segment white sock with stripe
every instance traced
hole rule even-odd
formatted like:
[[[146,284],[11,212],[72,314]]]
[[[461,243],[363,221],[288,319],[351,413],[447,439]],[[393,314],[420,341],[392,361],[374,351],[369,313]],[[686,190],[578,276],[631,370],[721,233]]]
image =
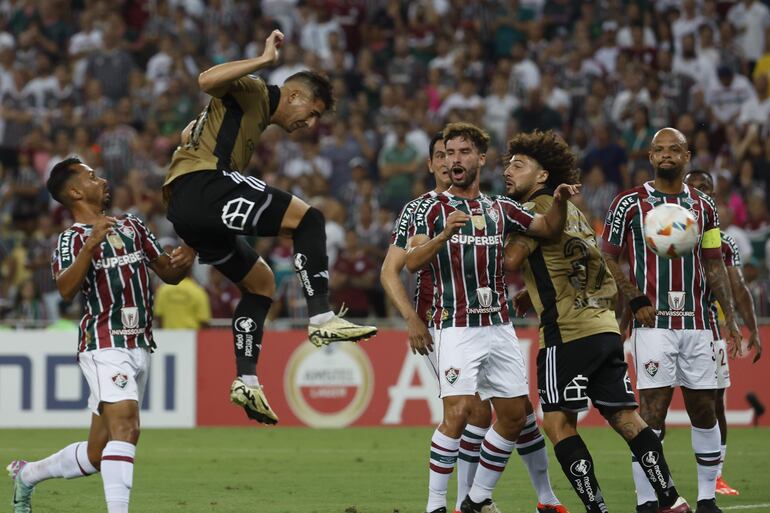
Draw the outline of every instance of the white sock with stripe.
[[[540,503],[546,505],[556,505],[561,504],[552,489],[548,471],[548,457],[544,439],[537,425],[535,413],[533,413],[527,416],[525,425],[516,442],[516,449],[526,467]]]
[[[720,450],[721,456],[720,462],[718,466],[718,477],[722,476],[723,467],[726,454],[727,447],[726,444],[720,446]]]
[[[691,429],[691,440],[697,463],[698,487],[698,500],[715,499],[715,493],[716,481],[721,457],[720,446],[721,441],[718,424],[715,424],[712,428],[704,429],[693,427]]]
[[[431,442],[429,469],[429,496],[426,511],[429,513],[439,508],[446,506],[446,498],[449,480],[457,460],[460,443],[461,438],[455,439],[451,438],[436,429],[432,437]]]
[[[30,462],[22,469],[21,476],[22,481],[30,487],[48,479],[57,478],[73,479],[90,475],[99,471],[90,463],[87,454],[87,441],[81,441],[69,445],[58,452],[42,460]]]
[[[136,446],[130,443],[121,441],[109,441],[102,454],[101,470],[108,513],[128,513],[130,494],[132,486],[134,461]]]
[[[459,458],[457,462],[457,485],[458,492],[455,510],[459,511],[462,502],[467,495],[473,483],[479,462],[479,455],[482,442],[489,428],[485,428],[468,424],[465,428],[460,440],[459,453]]]
[[[478,503],[492,497],[492,493],[506,466],[512,452],[515,447],[515,442],[505,439],[495,431],[493,426],[487,433],[482,444],[480,452],[480,461],[473,484],[469,493],[471,501]]]
[[[636,490],[637,500],[637,506],[648,502],[657,502],[658,500],[656,493],[649,481],[645,472],[636,458],[632,453],[631,457],[632,465],[632,474]],[[653,432],[660,438],[662,431],[653,428]]]

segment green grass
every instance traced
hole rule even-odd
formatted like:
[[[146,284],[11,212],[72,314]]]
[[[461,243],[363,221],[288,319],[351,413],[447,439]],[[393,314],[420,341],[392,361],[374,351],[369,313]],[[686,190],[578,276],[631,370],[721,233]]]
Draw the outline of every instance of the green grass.
[[[216,512],[301,513],[418,513],[424,511],[426,498],[428,446],[431,428],[364,428],[337,430],[316,430],[293,428],[226,428],[185,430],[144,430],[139,446],[132,498],[131,513]],[[725,472],[728,482],[741,491],[740,497],[719,497],[720,506],[743,513],[770,512],[767,464],[770,459],[770,429],[732,429]],[[635,500],[629,453],[624,443],[610,429],[586,428],[581,431],[594,457],[597,472],[610,512],[632,513]],[[102,484],[98,476],[74,480],[52,480],[41,484],[34,496],[34,513],[76,513],[104,511]],[[25,430],[0,430],[0,461],[4,466],[11,458],[39,459],[86,435],[85,430]],[[688,429],[669,429],[665,444],[666,454],[681,493],[694,505],[696,494],[696,473]],[[495,499],[504,513],[533,513],[536,499],[523,466],[513,457],[496,491]],[[584,511],[551,452],[551,477],[556,493],[573,513]],[[0,511],[10,511],[11,480],[0,480]],[[454,504],[455,480],[450,483],[450,506]],[[751,509],[732,507],[765,504]]]

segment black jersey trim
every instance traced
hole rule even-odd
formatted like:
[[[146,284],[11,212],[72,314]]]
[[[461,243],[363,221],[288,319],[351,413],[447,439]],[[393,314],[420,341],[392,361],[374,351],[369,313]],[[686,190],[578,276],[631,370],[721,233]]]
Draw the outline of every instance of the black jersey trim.
[[[216,138],[216,145],[213,153],[217,158],[217,169],[231,170],[231,163],[233,150],[239,133],[244,112],[242,108],[233,95],[227,94],[220,99],[225,107],[225,113]]]
[[[540,320],[540,326],[543,331],[543,338],[545,347],[549,347],[559,345],[563,342],[558,322],[558,313],[555,289],[542,252],[542,248],[539,246],[531,254],[528,258],[543,308],[543,310]]]
[[[547,187],[543,187],[531,195],[526,201],[527,202],[533,201],[536,197],[543,195],[553,195],[553,190]]]
[[[269,105],[269,112],[271,117],[276,110],[278,106],[280,100],[281,92],[279,87],[275,85],[267,85],[267,90]]]

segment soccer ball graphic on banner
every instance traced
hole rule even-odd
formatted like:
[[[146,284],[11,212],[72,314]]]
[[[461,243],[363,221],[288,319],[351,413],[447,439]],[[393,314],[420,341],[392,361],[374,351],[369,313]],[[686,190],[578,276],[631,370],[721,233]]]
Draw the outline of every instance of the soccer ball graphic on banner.
[[[696,219],[692,213],[680,205],[666,203],[657,206],[647,213],[644,220],[645,241],[648,247],[659,256],[667,258],[678,258],[685,254],[690,252],[697,242],[698,238],[698,225]]]

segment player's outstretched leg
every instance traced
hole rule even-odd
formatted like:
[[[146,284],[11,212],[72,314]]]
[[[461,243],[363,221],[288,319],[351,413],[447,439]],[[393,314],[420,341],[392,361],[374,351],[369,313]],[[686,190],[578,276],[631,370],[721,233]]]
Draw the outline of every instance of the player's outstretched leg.
[[[717,420],[720,430],[720,451],[721,455],[720,462],[718,466],[718,475],[716,485],[716,493],[724,495],[728,495],[735,496],[739,495],[739,491],[735,489],[726,483],[723,477],[723,467],[726,454],[727,444],[727,427],[724,404],[725,398],[724,399],[725,389],[720,387],[717,391],[716,414]]]
[[[281,231],[290,233],[294,243],[294,266],[307,302],[310,319],[308,330],[309,340],[318,347],[335,342],[365,340],[376,334],[377,328],[373,326],[361,326],[343,319],[344,311],[337,315],[332,312],[329,302],[329,279],[328,258],[326,250],[325,220],[321,211],[313,207],[308,207],[303,201],[293,197],[281,223]]]

